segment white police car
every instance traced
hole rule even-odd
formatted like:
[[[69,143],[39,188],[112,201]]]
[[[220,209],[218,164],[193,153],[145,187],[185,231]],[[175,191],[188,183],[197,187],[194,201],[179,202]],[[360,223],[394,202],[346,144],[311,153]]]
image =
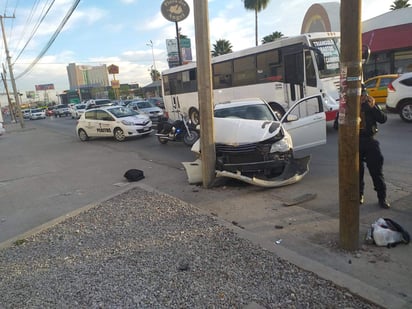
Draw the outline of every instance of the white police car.
[[[118,141],[122,141],[129,137],[136,136],[147,135],[153,132],[152,127],[152,122],[148,116],[132,110],[126,107],[120,106],[107,106],[88,110],[87,110],[81,115],[76,128],[76,132],[81,141],[85,141],[92,137],[113,137]]]

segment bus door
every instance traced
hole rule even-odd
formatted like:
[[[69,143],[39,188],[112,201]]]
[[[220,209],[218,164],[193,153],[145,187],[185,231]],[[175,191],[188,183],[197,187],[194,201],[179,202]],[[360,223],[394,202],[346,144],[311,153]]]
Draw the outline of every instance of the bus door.
[[[288,107],[290,107],[292,102],[294,102],[304,97],[305,96],[304,89],[304,71],[303,50],[303,46],[299,44],[300,45],[295,45],[286,47],[282,49],[284,69],[285,87],[285,100],[288,104]]]

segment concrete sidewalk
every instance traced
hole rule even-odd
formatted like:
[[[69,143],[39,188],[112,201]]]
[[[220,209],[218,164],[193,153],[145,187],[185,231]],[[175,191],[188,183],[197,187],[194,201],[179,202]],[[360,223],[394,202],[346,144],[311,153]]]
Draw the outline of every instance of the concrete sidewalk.
[[[411,245],[399,245],[393,248],[380,247],[364,244],[364,236],[368,228],[379,217],[390,218],[400,223],[407,231],[412,232],[412,194],[402,194],[396,201],[391,200],[392,209],[386,210],[378,208],[372,201],[360,207],[360,236],[361,249],[355,252],[345,252],[339,248],[339,220],[337,211],[332,211],[327,215],[317,210],[317,205],[330,205],[330,209],[339,209],[335,202],[330,200],[328,195],[317,194],[313,199],[287,207],[285,201],[291,200],[293,196],[300,196],[308,191],[307,183],[303,182],[290,187],[286,190],[266,191],[251,187],[218,187],[206,190],[200,187],[190,186],[185,183],[176,183],[175,186],[186,186],[190,188],[191,194],[171,188],[165,189],[165,193],[176,197],[198,208],[200,212],[216,217],[243,237],[257,244],[300,267],[312,272],[325,279],[329,280],[374,303],[386,308],[412,308],[412,249]],[[66,218],[63,216],[36,229],[2,243],[0,247],[7,247],[15,241]],[[149,177],[134,184],[147,191],[156,191]],[[6,130],[32,130],[29,128],[20,129],[19,124],[5,125]],[[125,183],[126,190],[133,185]],[[92,203],[85,208],[94,207]]]

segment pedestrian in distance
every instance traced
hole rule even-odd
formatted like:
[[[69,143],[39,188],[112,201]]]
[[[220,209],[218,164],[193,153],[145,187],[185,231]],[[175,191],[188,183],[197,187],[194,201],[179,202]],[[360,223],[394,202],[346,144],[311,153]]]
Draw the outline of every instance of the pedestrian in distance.
[[[379,206],[383,208],[390,208],[390,205],[387,200],[387,190],[383,172],[383,168],[384,158],[381,151],[379,141],[374,137],[378,131],[377,123],[384,124],[387,120],[387,115],[375,102],[374,98],[368,95],[365,87],[362,84],[362,89],[360,101],[361,103],[360,113],[361,119],[359,137],[359,165],[360,204],[364,204],[364,189],[365,185],[364,178],[365,164],[366,164],[373,182],[374,189],[377,193]]]

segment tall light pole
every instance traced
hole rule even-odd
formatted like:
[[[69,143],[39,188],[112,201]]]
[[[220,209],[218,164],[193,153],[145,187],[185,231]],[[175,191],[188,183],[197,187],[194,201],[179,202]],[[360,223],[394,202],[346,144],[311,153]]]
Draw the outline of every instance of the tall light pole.
[[[146,45],[151,47],[152,54],[153,64],[153,70],[157,71],[156,70],[156,66],[154,52],[152,39],[151,41],[150,39],[149,43],[146,44]]]
[[[153,82],[157,82],[157,71],[156,66],[154,53],[153,44],[152,40],[150,40],[146,45],[151,47],[152,55],[153,64],[151,72],[152,77],[153,81]],[[159,96],[159,91],[157,85],[156,87],[155,96]]]

